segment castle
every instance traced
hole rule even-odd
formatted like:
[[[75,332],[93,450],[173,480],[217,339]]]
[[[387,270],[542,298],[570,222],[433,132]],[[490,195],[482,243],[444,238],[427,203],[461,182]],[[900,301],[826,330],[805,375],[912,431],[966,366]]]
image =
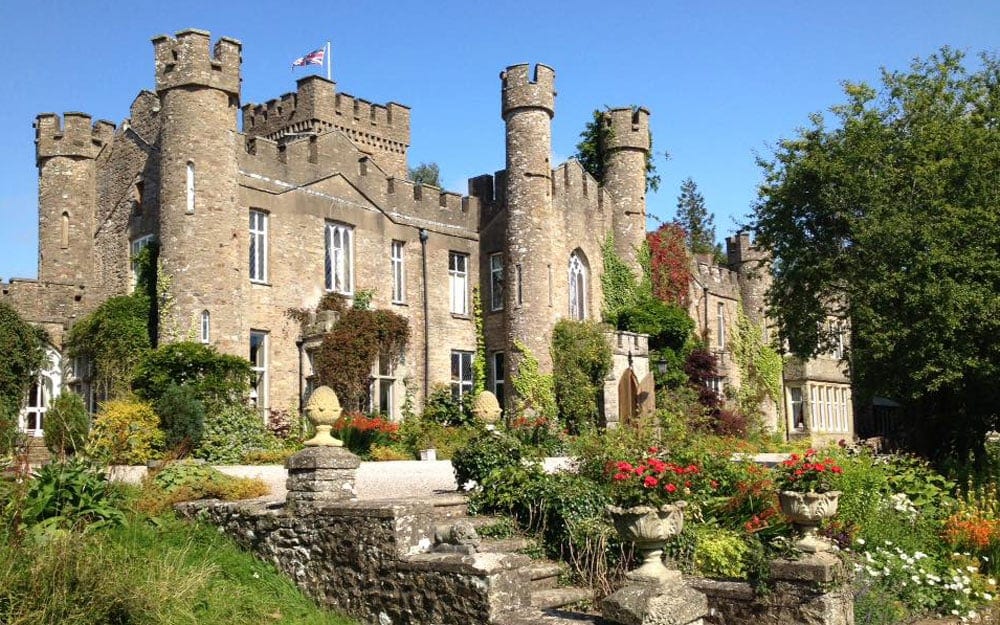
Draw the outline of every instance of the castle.
[[[509,380],[524,348],[537,358],[543,371],[552,368],[549,350],[552,328],[559,318],[600,318],[602,260],[601,244],[612,233],[619,255],[637,269],[636,250],[645,238],[645,165],[649,144],[649,112],[642,108],[609,109],[604,117],[613,132],[603,186],[572,160],[552,168],[550,122],[555,113],[555,72],[547,66],[514,65],[501,72],[501,114],[506,126],[506,169],[471,179],[466,196],[407,181],[410,109],[393,101],[383,106],[337,91],[335,83],[315,74],[298,80],[296,91],[265,103],[241,105],[241,42],[222,36],[212,47],[209,32],[189,30],[154,38],[155,90],[139,92],[122,124],[93,120],[84,113],[40,114],[35,121],[39,176],[39,280],[14,280],[1,286],[0,297],[50,333],[54,366],[32,392],[23,427],[39,432],[46,399],[64,383],[85,386],[85,371],[58,360],[65,329],[108,297],[130,293],[134,285],[134,257],[154,240],[169,290],[160,342],[194,338],[250,360],[257,375],[253,396],[261,409],[295,408],[312,370],[301,327],[285,313],[291,308],[313,308],[326,292],[352,297],[370,290],[374,306],[395,311],[409,320],[413,338],[399,366],[374,368],[370,408],[398,418],[407,396],[419,406],[435,384],[450,385],[458,394],[471,389],[476,336],[472,297],[477,285],[482,298],[489,387],[501,398],[510,396]],[[744,235],[728,240],[730,269],[695,263],[692,315],[723,357],[724,383],[739,383],[725,361],[725,336],[741,297],[762,321],[764,280],[743,266],[763,258]],[[786,406],[772,411],[788,415],[790,430],[807,422],[820,432],[820,420],[803,418],[803,405],[823,406],[828,431],[850,436],[849,385],[844,377],[801,368],[786,390]],[[643,337],[618,333],[612,391],[628,375],[632,395],[652,385]],[[605,409],[617,410],[617,397]]]

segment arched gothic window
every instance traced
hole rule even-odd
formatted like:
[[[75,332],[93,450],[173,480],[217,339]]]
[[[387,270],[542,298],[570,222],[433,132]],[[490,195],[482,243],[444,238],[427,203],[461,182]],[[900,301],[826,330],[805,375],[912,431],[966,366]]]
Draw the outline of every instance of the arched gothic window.
[[[576,250],[570,255],[569,266],[569,315],[571,319],[578,320],[584,320],[586,317],[587,303],[587,270],[585,262]]]

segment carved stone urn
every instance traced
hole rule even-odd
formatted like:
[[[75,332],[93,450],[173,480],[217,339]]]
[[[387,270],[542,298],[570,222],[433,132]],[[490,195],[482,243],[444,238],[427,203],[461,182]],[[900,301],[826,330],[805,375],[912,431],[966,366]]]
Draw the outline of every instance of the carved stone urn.
[[[683,500],[672,504],[666,504],[658,507],[648,506],[639,506],[627,508],[608,506],[607,510],[620,536],[625,540],[633,542],[641,555],[642,565],[627,574],[628,579],[639,580],[649,580],[661,583],[679,580],[681,576],[680,571],[668,569],[662,561],[663,550],[667,541],[680,533],[683,527],[683,510],[687,504]]]
[[[779,496],[780,506],[783,513],[792,523],[799,537],[793,544],[799,550],[808,553],[814,553],[828,551],[833,547],[831,541],[817,535],[817,530],[824,519],[830,518],[836,514],[838,507],[840,491],[831,491],[820,493],[816,492],[780,491]]]
[[[335,391],[326,386],[320,386],[314,390],[307,401],[304,409],[306,416],[316,429],[316,433],[314,437],[304,442],[304,446],[330,446],[343,447],[343,442],[331,436],[332,427],[343,411]]]

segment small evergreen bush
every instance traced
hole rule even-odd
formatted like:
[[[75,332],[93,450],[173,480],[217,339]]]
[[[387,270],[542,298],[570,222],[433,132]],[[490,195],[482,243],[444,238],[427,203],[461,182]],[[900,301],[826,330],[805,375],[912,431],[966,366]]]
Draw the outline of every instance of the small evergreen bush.
[[[506,467],[519,465],[522,457],[522,446],[516,439],[498,432],[483,431],[471,439],[467,445],[456,451],[451,460],[457,481],[461,490],[467,482],[473,481],[479,484],[493,471]]]
[[[70,392],[64,392],[54,400],[45,417],[44,428],[44,438],[46,446],[51,453],[61,458],[72,455],[84,449],[89,431],[90,422],[83,399],[77,394]]]
[[[164,433],[166,448],[178,451],[180,456],[199,446],[204,428],[205,411],[204,404],[197,399],[195,390],[191,386],[171,384],[155,402],[154,407],[160,421],[160,426]]]
[[[241,404],[231,404],[220,407],[217,412],[206,417],[200,445],[194,451],[194,456],[213,464],[235,464],[241,462],[249,452],[257,450],[273,450],[281,447],[280,442],[268,432],[258,411],[252,407]]]

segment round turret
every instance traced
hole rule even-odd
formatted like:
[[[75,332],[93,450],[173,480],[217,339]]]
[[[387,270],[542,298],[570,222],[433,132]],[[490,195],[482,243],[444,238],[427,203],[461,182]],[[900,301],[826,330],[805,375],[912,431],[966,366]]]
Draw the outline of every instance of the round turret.
[[[608,110],[605,114],[605,119],[611,129],[603,185],[610,196],[614,207],[613,222],[616,252],[632,269],[637,275],[642,271],[638,258],[638,250],[644,242],[646,233],[646,167],[647,155],[650,148],[649,111],[644,108],[627,107]]]
[[[211,320],[210,337],[223,352],[247,355],[248,327],[244,327],[244,293],[248,288],[248,213],[238,205],[238,170],[237,157],[240,141],[235,121],[239,107],[240,65],[240,42],[222,37],[211,50],[209,32],[189,29],[176,34],[176,39],[164,36],[154,38],[157,95],[160,101],[159,171],[159,222],[160,262],[170,280],[175,298],[160,331],[161,342],[190,335],[203,316]]]
[[[506,160],[505,193],[507,208],[505,251],[505,309],[504,322],[507,363],[512,375],[516,375],[521,352],[515,345],[524,345],[538,361],[542,371],[551,371],[550,342],[552,328],[558,316],[553,303],[554,281],[565,275],[560,266],[554,269],[551,225],[555,220],[552,207],[551,162],[551,120],[554,114],[554,69],[538,64],[532,76],[529,65],[513,65],[502,72],[502,114],[506,124]]]

